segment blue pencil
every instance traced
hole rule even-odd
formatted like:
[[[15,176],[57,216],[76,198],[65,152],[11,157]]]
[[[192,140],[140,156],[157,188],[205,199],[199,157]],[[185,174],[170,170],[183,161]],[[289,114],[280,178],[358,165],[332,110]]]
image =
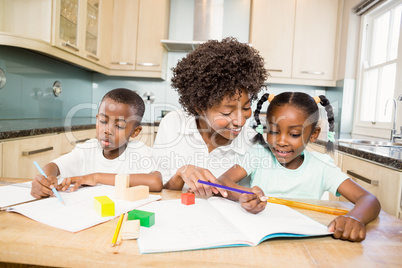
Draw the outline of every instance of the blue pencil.
[[[235,188],[234,188],[227,186],[213,183],[201,180],[198,180],[198,183],[204,184],[215,187],[224,189],[230,191],[232,191],[240,193],[250,194],[254,194],[255,193],[251,192]]]
[[[58,192],[54,186],[52,189],[51,187],[51,189],[58,199],[59,201],[65,205],[65,204],[64,200],[63,200]],[[34,164],[38,170],[41,174],[42,175],[47,178],[47,176],[36,161],[34,161]]]

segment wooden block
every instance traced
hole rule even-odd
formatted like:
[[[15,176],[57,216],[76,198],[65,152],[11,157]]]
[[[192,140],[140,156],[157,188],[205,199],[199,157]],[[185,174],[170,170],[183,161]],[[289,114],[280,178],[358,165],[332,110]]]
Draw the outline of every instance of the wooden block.
[[[181,196],[181,203],[185,205],[190,205],[195,204],[195,197],[194,193],[182,193]]]
[[[139,210],[133,210],[129,212],[128,213],[128,221],[133,220],[140,220],[140,225],[144,227],[148,227],[148,228],[154,225],[155,223],[155,213]]]
[[[94,207],[98,214],[102,217],[115,216],[115,205],[114,203],[109,197],[105,196],[97,196],[99,197],[94,197]]]
[[[121,233],[123,241],[124,240],[132,239],[136,239],[139,237],[140,225],[140,220],[126,220],[123,225],[122,228]]]
[[[134,201],[147,198],[149,197],[149,186],[145,186],[141,185],[139,186],[131,187],[127,189],[125,189],[124,194],[124,198],[122,199],[129,201]]]
[[[117,174],[115,177],[115,198],[122,199],[124,199],[124,194],[126,189],[129,188],[130,177],[129,174]]]

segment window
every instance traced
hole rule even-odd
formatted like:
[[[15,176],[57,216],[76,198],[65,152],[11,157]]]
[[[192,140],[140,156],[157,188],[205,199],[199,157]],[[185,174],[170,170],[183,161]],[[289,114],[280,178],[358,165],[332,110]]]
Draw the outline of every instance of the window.
[[[354,133],[388,138],[392,126],[394,111],[394,104],[392,99],[396,100],[398,106],[402,108],[398,97],[402,92],[401,72],[402,68],[401,29],[402,0],[389,1],[362,16],[361,39],[359,69],[358,67],[357,105],[354,129]],[[402,118],[399,118],[399,122],[396,126],[397,129],[401,124]]]

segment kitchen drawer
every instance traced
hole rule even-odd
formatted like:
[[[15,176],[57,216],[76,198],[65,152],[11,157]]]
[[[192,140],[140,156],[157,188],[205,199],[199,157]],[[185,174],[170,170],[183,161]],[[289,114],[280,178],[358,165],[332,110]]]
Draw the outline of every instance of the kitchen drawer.
[[[51,135],[47,135],[21,139],[6,141],[3,144],[2,162],[3,170],[2,177],[27,178],[32,178],[39,173],[33,163],[34,161],[38,162],[40,166],[43,166],[60,155],[60,136],[56,133]]]
[[[402,172],[400,172],[383,167],[367,161],[345,155],[343,155],[342,171],[364,188],[376,196],[379,200],[381,204],[381,208],[388,213],[398,217],[401,207],[401,196],[402,176]],[[343,197],[339,200],[344,201]]]
[[[61,154],[65,154],[70,152],[74,149],[76,144],[85,142],[86,141],[90,139],[96,138],[96,129],[91,129],[87,130],[84,130],[68,132],[60,133]]]

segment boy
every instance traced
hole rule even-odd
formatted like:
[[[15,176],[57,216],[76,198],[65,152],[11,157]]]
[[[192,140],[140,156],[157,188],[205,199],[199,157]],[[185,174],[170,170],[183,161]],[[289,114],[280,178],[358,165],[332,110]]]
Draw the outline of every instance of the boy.
[[[75,184],[69,191],[75,191],[81,185],[95,185],[98,183],[114,185],[115,176],[117,173],[124,174],[130,174],[130,186],[142,185],[146,185],[150,187],[150,191],[161,191],[162,187],[162,181],[160,172],[153,172],[153,165],[142,166],[134,160],[150,158],[142,163],[152,163],[152,149],[137,141],[129,141],[130,138],[134,138],[140,133],[142,128],[140,124],[145,108],[144,102],[140,96],[133,91],[123,88],[119,88],[110,91],[103,97],[96,118],[96,130],[97,138],[78,145],[73,151],[54,160],[43,167],[48,179],[41,175],[37,175],[32,183],[31,195],[36,198],[48,196],[54,196],[51,187],[55,187],[59,190],[65,191],[69,188],[70,184]],[[66,179],[58,186],[56,177],[60,175]]]

